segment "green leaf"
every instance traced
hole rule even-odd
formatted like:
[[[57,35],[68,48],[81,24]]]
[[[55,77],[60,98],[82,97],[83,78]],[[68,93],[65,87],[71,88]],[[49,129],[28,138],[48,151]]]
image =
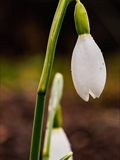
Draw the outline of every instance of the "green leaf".
[[[70,153],[66,155],[62,158],[59,160],[68,160],[73,154],[73,152],[70,152]]]

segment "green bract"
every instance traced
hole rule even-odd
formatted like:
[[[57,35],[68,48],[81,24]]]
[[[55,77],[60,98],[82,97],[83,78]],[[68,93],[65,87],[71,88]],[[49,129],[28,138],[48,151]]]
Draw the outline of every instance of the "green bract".
[[[74,17],[76,30],[78,34],[79,35],[83,34],[90,33],[89,21],[88,18],[87,13],[85,8],[81,2],[77,2],[75,6]]]

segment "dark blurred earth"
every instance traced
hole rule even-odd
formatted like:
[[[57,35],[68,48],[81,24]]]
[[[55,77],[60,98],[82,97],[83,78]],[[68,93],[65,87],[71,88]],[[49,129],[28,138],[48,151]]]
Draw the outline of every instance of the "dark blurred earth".
[[[68,94],[63,94],[62,103],[61,101],[62,106],[63,116],[63,127],[66,133],[71,144],[74,156],[74,160],[119,160],[120,156],[119,154],[120,144],[119,119],[119,105],[116,101],[107,105],[110,105],[106,107],[106,103],[104,100],[100,103],[88,102],[89,103],[84,102],[79,98],[71,97],[66,95]],[[29,96],[25,94],[22,94],[18,92],[15,93],[4,86],[2,86],[1,111],[1,117],[2,121],[1,126],[1,130],[0,134],[1,138],[0,143],[1,143],[0,152],[1,160],[29,160],[29,153],[31,136],[33,117],[34,110],[35,100],[35,94],[32,93],[34,96]],[[47,114],[47,107],[49,95],[48,91],[45,112],[45,118],[43,130],[43,137],[44,137],[45,130],[45,126]],[[43,144],[43,138],[42,139]]]

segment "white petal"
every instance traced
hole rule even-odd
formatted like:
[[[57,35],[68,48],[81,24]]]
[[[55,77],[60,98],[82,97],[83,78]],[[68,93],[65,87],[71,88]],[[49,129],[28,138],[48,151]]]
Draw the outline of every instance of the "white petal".
[[[57,129],[54,129],[53,128],[51,137],[50,152],[50,156],[49,160],[58,160],[65,156],[67,154],[71,152],[71,148],[69,142],[65,133],[63,129],[61,128]],[[72,160],[72,156],[71,158],[68,159]]]
[[[90,100],[89,99],[89,94],[94,98],[99,97],[104,87],[106,79],[106,68],[103,56],[101,51],[95,42],[90,34],[79,35],[77,42],[73,51],[72,59],[71,64],[72,76],[74,85],[76,90],[80,97],[86,101]]]

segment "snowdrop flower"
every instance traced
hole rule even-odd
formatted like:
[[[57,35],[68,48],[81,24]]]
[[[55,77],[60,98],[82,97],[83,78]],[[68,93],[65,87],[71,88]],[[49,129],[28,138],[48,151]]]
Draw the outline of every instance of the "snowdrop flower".
[[[71,149],[70,144],[66,135],[63,129],[61,128],[56,128],[55,130],[55,127],[52,131],[51,137],[50,150],[50,156],[49,160],[58,160],[65,156],[67,154],[71,152]],[[73,160],[71,156],[69,159],[69,160]]]
[[[102,92],[103,91],[106,79],[106,68],[103,56],[101,51],[90,34],[89,23],[86,11],[83,5],[80,2],[76,4],[74,15],[76,28],[77,32],[79,36],[78,37],[77,42],[73,51],[72,59],[71,64],[72,77],[75,88],[78,94],[83,100],[88,101],[89,99],[89,94],[94,98],[99,97]]]

